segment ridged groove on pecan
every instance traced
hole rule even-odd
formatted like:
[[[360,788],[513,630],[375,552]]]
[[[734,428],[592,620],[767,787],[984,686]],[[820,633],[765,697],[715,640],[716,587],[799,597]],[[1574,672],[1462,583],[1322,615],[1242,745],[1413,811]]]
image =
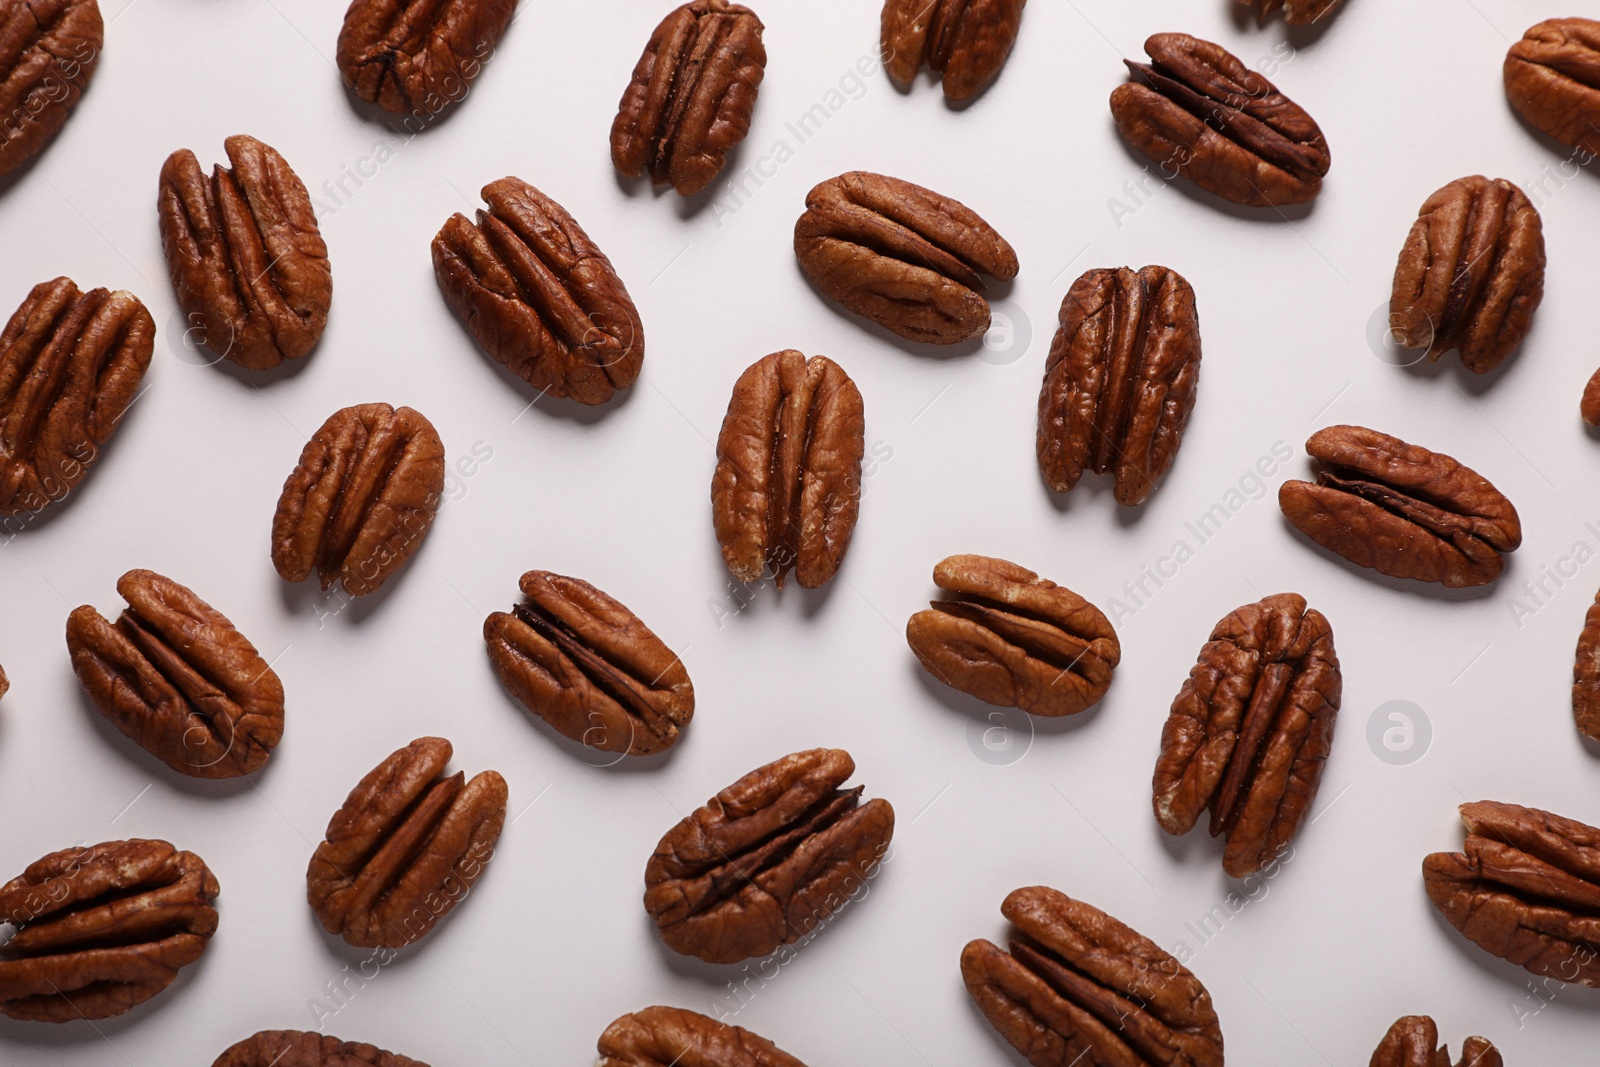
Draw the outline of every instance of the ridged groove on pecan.
[[[885,69],[898,83],[911,84],[924,62],[942,76],[943,92],[952,100],[965,100],[979,93],[1000,73],[1017,39],[1026,0],[885,0],[881,21],[881,50]]]
[[[96,0],[17,0],[0,11],[0,176],[13,170],[38,154],[61,129],[85,90],[97,66],[103,44],[103,21]]]
[[[1297,594],[1285,592],[1239,608],[1218,623],[1173,704],[1164,728],[1153,783],[1154,808],[1158,824],[1171,835],[1188,833],[1207,811],[1211,836],[1225,835],[1224,868],[1230,876],[1242,878],[1270,864],[1288,844],[1310,811],[1331,746],[1342,690],[1342,677],[1329,621]]]
[[[60,1022],[116,1016],[163,991],[182,969],[200,957],[217,927],[218,915],[211,903],[220,891],[216,878],[196,854],[177,850],[165,841],[136,839],[70,848],[44,856],[0,888],[0,923],[12,924],[17,932],[0,947],[0,1014],[23,1020]]]
[[[883,857],[893,833],[894,812],[882,798],[860,803],[863,787],[845,790],[838,787],[854,773],[854,762],[845,751],[818,749],[792,754],[745,775],[680,822],[662,838],[647,866],[645,904],[667,946],[711,963],[729,963],[765,955],[812,932],[866,884]]]
[[[395,113],[431,117],[462,101],[515,14],[515,0],[353,0],[345,16],[336,47],[336,62],[348,86],[361,99]]]
[[[1259,17],[1263,22],[1271,15],[1281,9],[1286,24],[1295,26],[1312,24],[1325,17],[1341,0],[1238,0],[1239,3],[1258,8]]]
[[[599,1067],[806,1067],[801,1061],[779,1049],[772,1042],[741,1027],[680,1008],[653,1006],[618,1018],[604,1032],[598,1041]]]
[[[1571,700],[1575,721],[1580,733],[1593,740],[1600,741],[1600,592],[1587,611],[1577,644]]]
[[[146,570],[131,570],[121,577],[116,588],[129,604],[113,624],[88,604],[75,609],[68,619],[66,638],[74,669],[99,711],[127,736],[178,772],[205,779],[245,775],[263,766],[284,730],[284,692],[279,678],[253,646],[229,620],[180,583]]]
[[[1440,1046],[1436,1022],[1430,1016],[1405,1016],[1395,1022],[1371,1057],[1369,1067],[1453,1067],[1447,1046]],[[1461,1056],[1454,1067],[1503,1067],[1503,1060],[1493,1045],[1484,1038],[1473,1036],[1463,1043]]]
[[[35,512],[61,499],[79,483],[137,395],[153,352],[155,325],[146,307],[131,292],[97,289],[84,293],[66,277],[35,285],[0,334],[0,514]]]
[[[1556,18],[1537,23],[1509,48],[1503,67],[1505,89],[1510,103],[1532,126],[1563,144],[1600,155],[1600,21],[1584,18]]]
[[[229,1047],[213,1062],[212,1067],[429,1067],[419,1061],[363,1043],[342,1041],[332,1036],[311,1032],[283,1030],[259,1032]]]
[[[446,739],[426,736],[397,751],[362,778],[330,821],[323,841],[315,850],[307,871],[308,900],[325,929],[355,946],[398,948],[422,938],[464,899],[492,857],[494,845],[503,827],[507,798],[506,782],[495,770],[483,771],[468,782],[461,771],[447,778],[442,774],[454,751]]]

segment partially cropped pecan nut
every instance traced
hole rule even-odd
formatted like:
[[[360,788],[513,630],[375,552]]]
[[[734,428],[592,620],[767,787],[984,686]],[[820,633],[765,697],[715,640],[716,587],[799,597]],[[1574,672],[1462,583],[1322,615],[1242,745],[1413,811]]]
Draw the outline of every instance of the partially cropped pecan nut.
[[[1152,35],[1144,44],[1151,63],[1125,61],[1135,79],[1118,87],[1111,96],[1111,109],[1119,129],[1131,145],[1159,166],[1164,178],[1182,176],[1223,199],[1248,206],[1288,206],[1315,198],[1331,165],[1331,155],[1320,128],[1310,116],[1266,79],[1220,46],[1179,33]]]
[[[727,567],[739,581],[754,582],[769,574],[780,588],[791,568],[804,588],[817,588],[831,579],[843,561],[858,517],[861,488],[860,468],[864,450],[864,411],[861,393],[843,369],[824,356],[808,358],[798,351],[788,350],[767,356],[748,367],[736,383],[717,442],[718,461],[711,490],[714,529]]]
[[[970,941],[961,954],[961,969],[966,988],[991,1025],[1035,1067],[1223,1067],[1223,1036],[1207,989],[1185,966],[1150,940],[1097,908],[1046,887],[1029,887],[1011,892],[1001,910],[1016,929],[1006,951],[985,939]]]
[[[1341,0],[1238,0],[1238,2],[1256,8],[1262,20],[1281,9],[1283,13],[1284,22],[1289,25],[1309,25],[1323,19]]]
[[[942,76],[943,91],[950,100],[966,100],[981,91],[1000,73],[1018,36],[1026,0],[885,0],[881,21],[881,52],[886,71],[900,84],[912,83],[924,62]]]
[[[20,0],[0,6],[0,176],[17,168],[41,152],[61,129],[85,90],[97,66],[103,44],[104,25],[96,0]]]
[[[338,581],[352,597],[377,590],[418,549],[438,510],[444,485],[444,448],[432,424],[414,409],[380,404],[354,405],[332,414],[303,449],[298,464],[285,483],[272,524],[272,558],[279,575],[289,582],[303,581],[316,571],[324,590]]]
[[[1342,691],[1342,677],[1329,622],[1296,594],[1278,594],[1235,610],[1217,624],[1174,702],[1163,732],[1153,783],[1155,818],[1167,833],[1180,836],[1192,830],[1203,812],[1209,812],[1209,834],[1226,838],[1223,862],[1226,873],[1239,879],[1270,865],[1288,844],[1310,812],[1331,747]]]
[[[182,968],[199,959],[217,927],[218,915],[211,903],[219,892],[218,881],[198,856],[158,840],[125,840],[71,848],[47,855],[0,888],[0,923],[16,927],[14,936],[0,945],[0,1013],[18,1019],[61,1023],[82,1019],[102,1019],[121,1014],[167,989]]]
[[[963,204],[906,181],[866,172],[850,172],[815,186],[807,196],[807,209],[795,226],[795,250],[802,269],[822,293],[854,312],[909,340],[949,345],[981,337],[990,327],[991,315],[981,274],[1005,281],[1016,277],[1019,267],[1015,251],[988,223]]]
[[[1453,1067],[1447,1046],[1439,1045],[1437,1025],[1430,1016],[1405,1016],[1395,1022],[1371,1057],[1369,1067]],[[1503,1067],[1502,1056],[1486,1038],[1472,1036],[1464,1042],[1460,1059],[1456,1061],[1454,1067]]]
[[[854,760],[843,750],[816,749],[787,756],[750,772],[679,823],[663,837],[647,865],[644,903],[666,944],[676,951],[712,963],[731,963],[764,955],[815,932],[856,894],[862,894],[887,852],[894,829],[894,809],[882,798],[859,802],[865,787],[839,788],[854,772]]]
[[[1564,144],[1581,150],[1589,158],[1577,160],[1581,165],[1600,153],[1600,21],[1584,18],[1555,18],[1533,25],[1509,50],[1503,65],[1504,88],[1511,104],[1532,127]]]
[[[300,1031],[261,1031],[229,1047],[213,1062],[212,1067],[429,1067],[425,1063],[363,1043],[342,1041],[329,1035]]]
[[[1307,452],[1323,466],[1315,483],[1291,479],[1280,487],[1279,504],[1287,519],[1310,539],[1355,564],[1394,577],[1441,583],[1449,587],[1469,587],[1492,583],[1504,569],[1503,555],[1520,546],[1522,533],[1516,508],[1488,480],[1450,457],[1370,429],[1342,424],[1319,431],[1307,441]]]
[[[144,569],[124,573],[116,588],[129,604],[113,624],[88,604],[77,608],[68,619],[66,639],[75,673],[98,710],[120,731],[175,770],[194,777],[223,778],[247,774],[263,766],[284,730],[284,692],[278,676],[231,622],[184,585]]]
[[[354,95],[389,111],[427,119],[462,101],[511,21],[516,7],[515,0],[353,0],[346,12],[336,47],[336,64]]]
[[[1128,268],[1090,270],[1074,283],[1060,307],[1058,332],[1048,355],[1038,406],[1037,456],[1045,482],[1056,492],[1069,492],[1086,471],[1113,475],[1116,500],[1129,507],[1144,502],[1174,459],[1196,399],[1201,357],[1201,340],[1193,290],[1182,276],[1165,267],[1148,266],[1136,272]]]
[[[436,279],[452,310],[491,357],[544,393],[592,405],[602,403],[637,380],[644,356],[644,335],[636,307],[608,259],[561,206],[522,180],[507,176],[482,188],[489,210],[478,210],[476,224],[459,213],[449,219],[431,244]]]
[[[505,818],[508,788],[500,773],[486,769],[467,782],[463,771],[447,777],[442,774],[454,751],[446,739],[426,736],[393,753],[363,778],[330,821],[323,842],[317,847],[307,870],[308,901],[325,929],[354,946],[400,948],[425,936],[466,897],[490,861]]]
[[[327,252],[305,186],[279,152],[253,137],[236,135],[224,141],[231,170],[217,163],[208,179],[192,151],[183,148],[169,155],[161,171],[158,204],[162,242],[177,302],[187,317],[188,333],[217,355],[257,371],[308,355],[324,331],[331,304],[332,282]]]
[[[1600,369],[1597,369],[1586,384],[1580,403],[1580,410],[1583,420],[1591,427],[1600,427]]]
[[[1600,593],[1596,598],[1587,611],[1577,646],[1571,701],[1577,727],[1582,734],[1600,743]]]
[[[65,497],[80,482],[137,395],[153,353],[155,325],[146,307],[131,292],[96,289],[84,294],[69,278],[61,277],[35,286],[0,334],[0,514],[34,513]]]
[[[726,0],[694,0],[673,10],[654,30],[624,92],[609,138],[615,170],[629,178],[648,173],[655,185],[670,184],[686,197],[704,190],[724,168],[728,154],[747,136],[767,58],[762,38],[765,26],[749,7]]]
[[[770,1041],[739,1026],[722,1022],[686,1009],[656,1006],[619,1017],[601,1035],[598,1045],[600,1067],[806,1067],[801,1061],[781,1050]]]

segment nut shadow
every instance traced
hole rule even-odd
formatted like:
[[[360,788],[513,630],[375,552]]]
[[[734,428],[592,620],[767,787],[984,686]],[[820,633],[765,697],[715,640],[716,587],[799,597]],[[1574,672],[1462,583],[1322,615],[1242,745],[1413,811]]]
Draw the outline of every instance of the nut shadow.
[[[863,330],[876,339],[907,354],[926,359],[942,360],[969,357],[982,350],[983,336],[951,345],[942,345],[908,340],[867,318],[855,314],[822,292],[804,271],[796,258],[793,268],[822,305],[835,316]],[[989,279],[982,294],[990,304],[1006,299],[1012,289],[1012,283]]]
[[[991,704],[947,684],[928,671],[913,654],[909,659],[908,668],[916,677],[918,682],[934,701],[943,706],[946,710],[978,723],[993,722],[992,715],[1011,711],[1025,716],[1031,731],[1029,744],[1035,738],[1067,735],[1091,726],[1099,719],[1101,711],[1113,695],[1109,692],[1099,703],[1074,715],[1055,717],[1033,715],[1014,708],[1007,708]],[[1012,763],[1020,762],[1025,754]]]
[[[226,799],[244,793],[263,780],[276,761],[270,756],[263,766],[251,774],[235,777],[215,779],[194,777],[176,771],[124,734],[101,713],[74,676],[73,683],[80,706],[108,747],[117,750],[131,763],[178,792],[201,799]]]
[[[1347,572],[1364,580],[1404,594],[1447,602],[1468,602],[1492,597],[1502,581],[1510,581],[1515,566],[1514,553],[1502,556],[1505,566],[1500,578],[1486,585],[1464,588],[1450,588],[1438,583],[1396,578],[1354,563],[1316,543],[1297,528],[1280,512],[1279,518],[1282,525],[1294,538],[1326,560],[1335,563]]]
[[[738,173],[746,144],[746,140],[742,140],[728,151],[722,167],[710,183],[697,193],[687,196],[680,195],[669,182],[657,185],[648,172],[632,177],[624,175],[613,166],[612,174],[617,188],[630,199],[649,194],[655,202],[670,198],[674,202],[674,209],[680,221],[691,221],[700,215],[715,202],[724,190],[729,175]]]
[[[1315,209],[1316,197],[1305,203],[1280,207],[1251,207],[1226,200],[1202,188],[1190,180],[1179,175],[1168,178],[1162,173],[1162,164],[1138,151],[1123,138],[1114,121],[1108,116],[1107,122],[1113,135],[1131,163],[1143,169],[1148,170],[1167,187],[1192,202],[1242,221],[1271,225],[1298,222],[1309,218]]]
[[[1054,510],[1061,515],[1071,514],[1074,508],[1112,508],[1111,514],[1120,529],[1133,529],[1142,523],[1149,510],[1144,504],[1127,506],[1116,501],[1114,480],[1111,474],[1100,475],[1086,471],[1083,478],[1068,492],[1057,492],[1051,489],[1041,476],[1039,484]],[[1171,474],[1170,469],[1160,480],[1151,496],[1158,494],[1161,486]],[[1086,497],[1091,498],[1088,503],[1078,503]]]
[[[1541,977],[1522,967],[1495,956],[1481,948],[1456,929],[1430,901],[1427,909],[1435,926],[1441,930],[1465,960],[1485,975],[1516,987],[1518,993],[1527,993],[1529,984],[1538,981]],[[1551,999],[1538,998],[1542,1010],[1565,1004],[1587,1013],[1600,1012],[1600,989],[1593,989],[1577,983],[1561,982],[1559,989]]]
[[[1491,370],[1482,373],[1471,371],[1462,363],[1457,350],[1453,349],[1430,361],[1423,352],[1417,352],[1415,360],[1397,365],[1406,373],[1420,379],[1436,380],[1449,375],[1457,387],[1474,397],[1485,395],[1521,361],[1522,352],[1533,343],[1539,326],[1537,314],[1526,339],[1497,366]]]
[[[512,391],[525,401],[525,406],[511,422],[516,423],[531,409],[538,409],[544,416],[563,419],[585,426],[595,426],[628,404],[643,382],[643,375],[627,388],[617,390],[610,399],[599,405],[588,405],[566,398],[556,397],[537,389],[496,359],[467,333],[467,339],[483,363]]]
[[[319,337],[317,344],[304,357],[284,360],[274,367],[266,370],[252,370],[241,366],[222,356],[217,357],[216,362],[205,366],[215,369],[217,373],[243,387],[251,388],[268,387],[280,382],[296,378],[306,370],[323,346],[323,338]],[[190,363],[186,365],[197,367],[202,366]]]
[[[360,625],[380,610],[394,594],[417,556],[426,550],[428,539],[425,535],[411,557],[375,591],[358,597],[346,593],[338,581],[324,590],[316,573],[296,584],[279,579],[280,603],[294,615],[302,615],[309,606],[315,615],[320,629],[326,625],[327,620],[348,615],[352,625]],[[332,605],[331,610],[322,610],[323,605]]]
[[[1554,138],[1529,122],[1511,103],[1509,99],[1504,99],[1504,105],[1521,128],[1534,140],[1552,154],[1574,162],[1578,170],[1588,171],[1595,158],[1583,163],[1576,163],[1576,158],[1583,154],[1583,150],[1568,145]],[[1576,179],[1576,174],[1569,178],[1562,176],[1561,184],[1555,188],[1557,194],[1567,183]],[[1541,210],[1545,209],[1553,198],[1553,194],[1547,195],[1543,203],[1537,205]],[[1530,188],[1524,188],[1523,183],[1515,182],[1517,186],[1528,193]]]

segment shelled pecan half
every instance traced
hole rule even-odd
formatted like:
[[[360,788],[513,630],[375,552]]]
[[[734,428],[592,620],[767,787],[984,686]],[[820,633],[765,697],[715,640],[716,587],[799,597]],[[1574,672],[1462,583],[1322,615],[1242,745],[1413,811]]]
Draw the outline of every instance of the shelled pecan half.
[[[286,1031],[261,1031],[229,1047],[213,1062],[212,1067],[429,1067],[425,1063],[363,1043],[342,1041],[332,1036],[312,1032]]]
[[[463,101],[515,14],[516,0],[353,0],[346,12],[336,47],[335,61],[348,86],[358,98],[392,112],[427,120]]]
[[[941,75],[945,97],[958,102],[973,97],[993,81],[1007,61],[1019,33],[1026,0],[885,0],[881,18],[880,42],[883,65],[892,78],[903,85],[911,83],[924,63]]]
[[[1453,1067],[1448,1047],[1439,1045],[1437,1025],[1430,1016],[1405,1016],[1396,1021],[1373,1054],[1368,1067]],[[1464,1041],[1460,1059],[1455,1062],[1454,1067],[1504,1067],[1501,1055],[1487,1039],[1475,1036]]]
[[[13,0],[0,7],[0,176],[15,170],[43,151],[64,125],[95,72],[103,46],[104,23],[96,0]]]
[[[803,1063],[775,1046],[772,1042],[743,1028],[684,1009],[656,1006],[619,1017],[604,1032],[598,1041],[599,1067],[770,1067],[806,1067]]]

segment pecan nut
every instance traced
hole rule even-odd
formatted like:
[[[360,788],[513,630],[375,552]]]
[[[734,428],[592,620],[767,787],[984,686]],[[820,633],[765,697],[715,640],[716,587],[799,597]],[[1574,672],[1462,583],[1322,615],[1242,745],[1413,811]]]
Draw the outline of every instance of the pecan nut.
[[[96,0],[24,0],[7,4],[0,12],[0,123],[0,176],[14,170],[40,153],[61,129],[94,75],[103,45],[104,24]]]
[[[598,1045],[600,1067],[806,1067],[802,1062],[778,1048],[770,1041],[734,1024],[722,1022],[686,1009],[656,1006],[619,1017],[601,1035]]]
[[[353,0],[346,12],[336,47],[336,64],[353,94],[390,112],[430,117],[463,100],[515,14],[515,0]]]
[[[487,617],[483,630],[491,661],[503,685],[532,712],[569,739],[603,751],[646,755],[672,748],[694,713],[694,688],[682,661],[627,607],[585,581],[542,571],[529,571],[519,581],[525,600],[509,613],[495,612]]]
[[[429,1067],[419,1061],[363,1043],[342,1041],[329,1035],[300,1031],[261,1031],[229,1047],[213,1062],[212,1067]]]
[[[0,946],[0,1013],[17,1019],[58,1023],[120,1015],[169,987],[182,968],[199,959],[217,927],[218,916],[212,902],[219,892],[218,882],[199,856],[158,840],[125,840],[71,848],[46,855],[0,889],[0,922],[15,927],[15,934]]]
[[[465,898],[490,861],[505,818],[508,788],[500,773],[486,769],[467,782],[463,771],[447,778],[443,773],[454,752],[449,740],[425,736],[394,752],[361,780],[332,818],[307,868],[308,901],[326,930],[358,948],[399,948],[423,938]]]
[[[1600,369],[1597,369],[1586,384],[1580,403],[1580,412],[1585,423],[1591,427],[1600,427]]]
[[[963,204],[903,180],[865,172],[850,172],[815,186],[807,196],[807,209],[795,226],[795,250],[802,269],[820,291],[853,312],[908,340],[949,345],[982,337],[992,320],[980,274],[1007,281],[1017,276],[1019,267],[1015,251],[988,223]]]
[[[1004,66],[1018,36],[1026,0],[885,0],[881,21],[881,52],[885,69],[894,80],[902,84],[911,83],[924,63],[941,76],[944,95],[957,102],[971,98],[991,83]]]
[[[1227,874],[1240,879],[1271,864],[1288,844],[1310,812],[1330,750],[1342,694],[1342,677],[1329,621],[1297,594],[1277,594],[1233,611],[1217,624],[1175,700],[1163,731],[1153,782],[1153,802],[1157,822],[1168,834],[1183,835],[1193,829],[1203,811],[1209,812],[1209,833],[1225,837],[1223,865]]]
[[[1220,46],[1184,34],[1164,33],[1151,36],[1144,46],[1152,62],[1125,61],[1134,78],[1111,93],[1111,109],[1119,130],[1133,147],[1160,166],[1163,176],[1180,175],[1227,201],[1254,207],[1287,206],[1314,199],[1332,163],[1329,149],[1317,122],[1267,80]]]
[[[1510,47],[1503,65],[1504,86],[1509,102],[1528,124],[1561,143],[1581,150],[1591,158],[1600,153],[1600,21],[1583,18],[1560,18],[1543,21],[1529,28],[1523,37]]]
[[[35,286],[0,334],[0,515],[37,512],[66,496],[80,482],[138,394],[153,353],[155,325],[146,307],[131,292],[96,289],[83,294],[69,278],[61,277]]]
[[[859,513],[864,435],[864,407],[859,389],[842,368],[822,355],[807,359],[800,351],[788,350],[768,355],[745,370],[736,383],[719,435],[711,496],[714,529],[728,570],[741,581],[753,582],[770,573],[780,589],[792,568],[802,588],[818,588],[834,577],[847,551]]]
[[[297,466],[286,481],[272,523],[272,559],[278,574],[288,582],[303,582],[315,569],[324,590],[339,581],[352,597],[376,591],[415,552],[434,520],[444,486],[444,448],[432,424],[416,410],[379,403],[347,407],[331,415],[303,449]]]
[[[1600,741],[1600,593],[1587,611],[1577,646],[1571,699],[1575,720],[1580,733],[1593,740]]]
[[[476,224],[459,213],[449,219],[431,244],[436,278],[450,308],[479,343],[498,362],[542,392],[592,405],[601,404],[637,380],[644,356],[644,336],[637,309],[610,262],[579,225],[560,205],[520,179],[507,176],[482,188],[489,211],[478,210]]]
[[[793,754],[750,772],[682,820],[661,839],[646,868],[644,903],[664,942],[673,950],[712,963],[732,963],[764,955],[814,933],[855,894],[862,893],[887,852],[894,829],[894,809],[881,797],[861,804],[864,787],[839,788],[854,772],[854,760],[843,750],[817,749]]]
[[[1240,3],[1257,8],[1259,19],[1263,21],[1276,12],[1281,9],[1283,13],[1284,22],[1289,25],[1310,25],[1320,20],[1338,4],[1341,0],[1237,0]]]
[[[1047,887],[1028,887],[1009,893],[1000,910],[1016,929],[1007,951],[982,938],[966,944],[961,956],[961,970],[967,991],[996,1031],[1036,1067],[1223,1067],[1223,1036],[1208,990],[1184,965],[1147,938],[1097,908]]]
[[[1503,556],[1520,546],[1522,531],[1516,508],[1488,480],[1450,457],[1370,429],[1345,425],[1321,429],[1307,441],[1307,452],[1323,466],[1315,483],[1291,480],[1280,486],[1279,504],[1287,519],[1311,540],[1355,564],[1393,577],[1438,582],[1452,588],[1484,585],[1494,581],[1504,568]]]
[[[1201,342],[1193,289],[1182,276],[1165,267],[1148,266],[1136,272],[1128,268],[1090,270],[1073,283],[1059,310],[1059,328],[1048,356],[1038,406],[1037,457],[1046,484],[1055,492],[1069,492],[1086,471],[1113,475],[1116,500],[1129,507],[1144,502],[1174,460],[1196,398],[1201,357]]]
[[[97,709],[126,736],[178,772],[200,778],[236,777],[260,769],[282,737],[284,726],[284,692],[278,676],[231,622],[185,586],[147,570],[129,570],[116,585],[128,605],[113,624],[88,604],[75,609],[68,619],[66,637],[74,671]]]
[[[648,173],[654,185],[670,184],[684,197],[703,191],[724,168],[728,154],[747,136],[766,63],[762,22],[749,7],[726,0],[693,0],[668,13],[652,34],[624,92],[610,132],[611,155],[616,171],[629,178]]]
[[[183,148],[169,155],[161,171],[158,205],[162,243],[175,296],[191,328],[212,352],[248,369],[263,370],[309,354],[323,333],[331,305],[332,285],[328,256],[306,188],[281,153],[251,136],[235,135],[224,142],[231,169],[217,163],[208,179],[192,151]]]
[[[1440,1046],[1436,1022],[1430,1016],[1406,1016],[1397,1020],[1373,1054],[1368,1067],[1453,1067],[1447,1046]],[[1504,1067],[1501,1055],[1487,1039],[1473,1035],[1464,1042],[1460,1059],[1455,1063],[1455,1067]]]

